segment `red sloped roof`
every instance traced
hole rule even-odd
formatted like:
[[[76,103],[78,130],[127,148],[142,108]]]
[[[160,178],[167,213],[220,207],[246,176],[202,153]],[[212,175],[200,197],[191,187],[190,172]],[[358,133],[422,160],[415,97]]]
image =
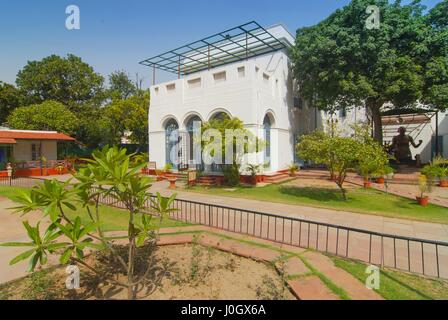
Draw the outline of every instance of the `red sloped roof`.
[[[0,144],[15,144],[18,142],[14,139],[10,138],[0,138]]]
[[[75,141],[75,139],[69,136],[62,133],[46,131],[26,131],[4,130],[0,130],[0,139],[11,139],[34,140],[47,140],[70,141]]]

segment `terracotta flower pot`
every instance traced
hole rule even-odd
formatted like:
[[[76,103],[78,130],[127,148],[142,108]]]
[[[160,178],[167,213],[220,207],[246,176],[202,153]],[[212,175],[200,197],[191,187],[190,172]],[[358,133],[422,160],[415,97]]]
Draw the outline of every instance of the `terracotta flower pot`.
[[[382,177],[380,177],[376,179],[376,183],[379,184],[384,184],[385,183],[385,179]]]
[[[427,206],[429,203],[429,197],[427,196],[423,197],[419,197],[417,196],[416,198],[418,202],[421,206]]]
[[[371,187],[371,182],[368,178],[364,178],[363,184],[366,189]]]
[[[448,187],[448,180],[440,180],[439,185],[441,187]]]

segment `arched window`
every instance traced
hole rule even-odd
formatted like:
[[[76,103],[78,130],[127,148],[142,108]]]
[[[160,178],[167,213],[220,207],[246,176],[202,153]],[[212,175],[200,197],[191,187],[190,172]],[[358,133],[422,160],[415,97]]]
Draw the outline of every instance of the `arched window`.
[[[264,137],[265,143],[266,141],[266,146],[264,150],[264,154],[265,162],[266,163],[270,165],[271,151],[271,123],[270,116],[266,115],[263,121]]]
[[[190,117],[186,125],[187,132],[189,137],[189,147],[188,154],[189,158],[187,158],[191,161],[194,160],[194,155],[193,150],[194,152],[193,144],[194,146],[194,128],[195,122],[199,122],[202,123],[201,119],[197,115]]]
[[[178,143],[179,135],[178,131],[179,127],[175,119],[170,119],[165,126],[165,134],[166,156],[166,164],[172,164],[175,169],[177,168],[177,164],[179,155]],[[176,159],[171,159],[171,154],[175,155]]]
[[[211,120],[217,120],[222,121],[226,119],[230,119],[230,117],[227,113],[223,112],[218,112],[214,114],[213,115],[210,119]]]

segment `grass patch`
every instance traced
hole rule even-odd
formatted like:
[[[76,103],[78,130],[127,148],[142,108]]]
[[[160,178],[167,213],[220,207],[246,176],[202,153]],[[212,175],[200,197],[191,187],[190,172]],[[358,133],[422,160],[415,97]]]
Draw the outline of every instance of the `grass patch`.
[[[127,231],[128,225],[128,215],[127,211],[108,206],[102,205],[100,209],[101,218],[103,222],[103,231]],[[78,206],[76,211],[66,209],[66,214],[71,218],[78,216],[80,217],[82,222],[86,223],[90,221],[88,214],[87,209]],[[13,187],[8,187],[0,186],[0,195],[7,198],[12,199],[16,196],[18,192],[22,190],[27,190],[25,188]],[[192,225],[184,222],[181,222],[169,219],[165,219],[162,223],[161,228],[174,227],[179,227],[183,226]]]
[[[406,273],[388,269],[381,269],[380,286],[380,290],[374,290],[387,300],[448,300],[448,282],[440,280],[432,279],[421,276]],[[361,262],[330,256],[336,266],[348,272],[364,284],[368,276],[365,272],[367,265]]]
[[[231,191],[221,187],[217,187],[206,189],[199,186],[189,189],[190,191],[218,195],[281,203],[325,208],[398,218],[438,223],[448,224],[448,219],[447,208],[431,204],[427,207],[423,207],[419,205],[413,200],[372,189],[351,189],[348,193],[348,200],[344,201],[339,190],[327,188],[297,187],[281,184],[255,188],[247,187],[236,187]]]

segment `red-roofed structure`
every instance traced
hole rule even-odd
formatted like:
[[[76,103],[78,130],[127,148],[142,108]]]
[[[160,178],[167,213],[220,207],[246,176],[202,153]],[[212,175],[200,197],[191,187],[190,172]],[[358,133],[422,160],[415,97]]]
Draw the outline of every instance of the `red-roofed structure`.
[[[46,140],[67,141],[75,141],[75,139],[67,135],[53,131],[36,131],[14,130],[0,130],[0,139],[10,139],[15,140],[13,139],[32,140]],[[10,143],[16,143],[15,141]]]
[[[75,142],[75,139],[65,134],[54,131],[13,130],[3,128],[0,132],[0,177],[4,177],[8,175],[5,169],[8,163],[12,163],[14,167],[14,176],[36,176],[59,173],[62,171],[67,173],[67,163],[63,160],[58,160],[58,142]],[[61,170],[61,165],[66,168]]]

